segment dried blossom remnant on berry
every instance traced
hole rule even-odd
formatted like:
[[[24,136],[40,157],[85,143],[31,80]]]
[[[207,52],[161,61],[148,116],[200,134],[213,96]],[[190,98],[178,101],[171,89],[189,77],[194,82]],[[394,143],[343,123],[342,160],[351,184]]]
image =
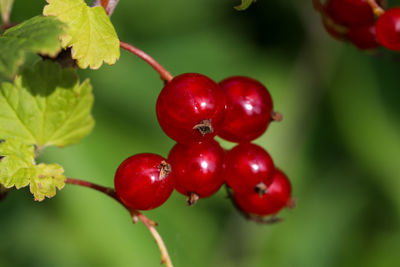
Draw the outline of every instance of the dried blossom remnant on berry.
[[[283,115],[281,113],[277,112],[272,112],[271,115],[271,120],[277,122],[279,122],[283,120]]]
[[[194,130],[198,130],[204,137],[207,134],[213,133],[214,131],[214,130],[211,123],[211,119],[205,119],[207,120],[203,120],[198,124],[193,127]]]
[[[162,161],[160,165],[159,166],[160,173],[159,178],[161,180],[162,180],[168,177],[168,176],[172,170],[171,167],[172,166],[165,161]]]
[[[199,199],[199,196],[195,193],[190,193],[186,199],[186,201],[188,206],[192,206],[196,204]]]
[[[258,193],[260,196],[261,197],[268,192],[267,187],[263,182],[261,182],[257,184],[254,189],[255,189],[256,193]]]

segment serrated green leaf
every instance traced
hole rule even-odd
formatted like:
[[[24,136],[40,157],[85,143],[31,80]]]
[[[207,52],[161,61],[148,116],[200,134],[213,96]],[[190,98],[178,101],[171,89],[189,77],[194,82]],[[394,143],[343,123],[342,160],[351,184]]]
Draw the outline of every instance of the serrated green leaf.
[[[4,23],[9,23],[9,19],[12,7],[14,0],[0,0],[0,8],[2,19]]]
[[[22,174],[34,166],[34,146],[22,143],[21,141],[14,138],[10,138],[6,140],[2,140],[0,144],[0,182],[4,187],[9,188],[14,186],[18,189],[25,186],[29,185],[29,177]],[[15,179],[16,175],[19,178]]]
[[[25,144],[20,140],[13,138],[3,140],[0,144],[0,184],[6,188],[11,188],[15,186],[18,189],[30,185],[30,190],[36,201],[42,201],[45,197],[52,198],[56,193],[56,187],[60,190],[64,187],[66,178],[63,174],[64,172],[63,168],[57,164],[43,164],[35,165],[34,160],[34,146]]]
[[[245,10],[254,2],[256,2],[256,0],[242,0],[240,5],[235,6],[234,8],[237,10],[241,11]]]
[[[111,22],[104,9],[100,6],[94,7],[90,7],[82,0],[45,0],[49,3],[44,8],[43,14],[55,16],[65,23],[68,27],[65,34],[61,36],[62,46],[65,48],[72,47],[72,57],[77,60],[78,66],[84,69],[88,67],[96,69],[102,65],[103,61],[108,64],[113,64],[120,58],[119,40],[115,30]]]
[[[27,69],[23,71],[21,75],[16,78],[14,84],[4,82],[0,88],[0,136],[4,138],[12,137],[16,137],[28,144],[33,144],[41,148],[52,145],[62,147],[71,144],[78,143],[84,137],[90,133],[94,125],[94,121],[91,115],[91,110],[93,103],[92,89],[88,80],[80,84],[75,70],[70,68],[66,69],[62,69],[59,64],[49,61],[41,61],[32,69]]]
[[[36,201],[41,201],[45,199],[45,197],[50,198],[56,195],[56,187],[60,190],[65,186],[65,182],[66,178],[63,174],[64,172],[63,168],[57,164],[40,164],[35,166],[32,171],[35,174],[31,177],[30,184],[30,190],[34,197]]]
[[[36,16],[18,25],[7,30],[0,38],[0,59],[0,73],[4,76],[11,77],[16,73],[17,67],[23,63],[24,59],[24,54],[27,52],[40,53],[46,55],[53,56],[57,54],[61,49],[59,37],[64,31],[64,24],[54,17],[48,17]]]

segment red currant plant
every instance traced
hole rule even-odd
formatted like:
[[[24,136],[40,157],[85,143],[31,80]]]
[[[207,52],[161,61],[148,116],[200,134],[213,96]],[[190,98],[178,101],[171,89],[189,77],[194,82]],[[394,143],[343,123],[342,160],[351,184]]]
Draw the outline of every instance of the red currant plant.
[[[116,194],[114,190],[84,181],[65,177],[63,168],[57,164],[36,163],[35,159],[43,149],[49,146],[63,147],[79,142],[93,130],[94,122],[91,112],[93,103],[92,88],[89,81],[80,82],[75,68],[62,68],[63,64],[57,56],[64,49],[70,48],[73,64],[81,68],[98,69],[103,63],[113,64],[119,59],[121,47],[141,57],[157,70],[163,80],[168,81],[173,78],[162,66],[144,52],[126,43],[120,42],[107,14],[111,15],[118,1],[96,1],[91,8],[82,0],[49,0],[43,11],[44,16],[37,16],[16,26],[10,24],[9,17],[13,1],[9,0],[2,0],[0,4],[4,31],[0,38],[0,50],[8,53],[0,53],[0,80],[5,81],[0,88],[0,199],[4,198],[8,190],[14,188],[18,189],[29,185],[35,200],[40,201],[55,196],[56,188],[62,189],[66,183],[92,188],[106,194],[121,203],[129,212],[132,217],[133,222],[142,221],[149,230],[160,248],[162,261],[167,266],[173,266],[165,245],[161,237],[155,229],[156,223],[152,221],[136,210],[125,205]],[[32,67],[23,59],[28,55],[53,59],[44,61],[40,60]]]
[[[156,208],[166,201],[174,189],[187,197],[187,203],[193,205],[198,199],[211,196],[226,182],[233,203],[246,215],[257,222],[273,222],[279,220],[274,216],[291,202],[291,186],[286,176],[275,168],[271,156],[262,148],[249,143],[265,132],[271,121],[281,121],[281,115],[273,110],[272,98],[266,87],[253,79],[235,75],[218,84],[204,75],[193,73],[182,74],[174,77],[155,60],[140,49],[119,40],[110,18],[120,0],[96,0],[91,8],[82,0],[48,0],[41,16],[37,16],[17,25],[11,24],[9,18],[13,0],[0,0],[0,5],[3,22],[1,26],[0,49],[8,52],[0,54],[0,81],[4,81],[0,87],[0,201],[6,196],[8,190],[29,186],[35,200],[40,201],[52,197],[67,184],[71,184],[94,189],[107,195],[119,202],[129,212],[134,223],[140,220],[149,230],[159,247],[163,264],[173,266],[164,242],[155,228],[156,224],[138,211]],[[37,163],[36,159],[42,150],[50,146],[64,147],[79,142],[91,132],[94,126],[94,120],[91,114],[94,98],[89,80],[81,82],[78,77],[76,68],[99,69],[103,63],[112,65],[120,58],[120,47],[141,58],[156,70],[166,84],[158,97],[157,106],[157,118],[165,133],[179,143],[171,150],[168,159],[148,153],[131,156],[120,165],[115,176],[115,190],[85,181],[66,177],[62,166],[55,164]],[[242,143],[226,153],[213,138],[216,134],[227,140]],[[238,10],[245,10],[255,0],[243,0]],[[25,59],[28,55],[38,59],[32,67]],[[270,220],[260,220],[265,216],[273,216]]]

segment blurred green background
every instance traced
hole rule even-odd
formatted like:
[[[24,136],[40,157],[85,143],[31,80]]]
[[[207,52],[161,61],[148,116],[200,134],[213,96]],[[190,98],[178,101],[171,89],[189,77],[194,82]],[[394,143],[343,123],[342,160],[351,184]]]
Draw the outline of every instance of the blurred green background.
[[[161,224],[158,228],[166,243],[175,266],[263,267],[400,266],[400,91],[399,85],[400,63],[363,52],[350,45],[333,40],[324,30],[319,17],[308,0],[260,0],[243,13],[231,8],[240,1],[121,0],[112,18],[120,38],[146,51],[174,74],[200,72],[218,81],[231,75],[248,75],[263,82],[271,91],[276,109],[285,115],[283,122],[272,124],[266,134],[255,141],[270,152],[278,166],[286,172],[292,181],[297,204],[296,210],[282,212],[284,223],[268,226],[248,222],[235,211],[222,189],[217,195],[200,201],[195,207],[187,208],[183,197],[175,192],[165,205],[144,214]],[[111,199],[88,189],[67,185],[55,198],[39,203],[33,201],[28,189],[13,191],[0,204],[0,266],[62,267],[67,266],[160,266],[160,254],[151,236],[142,224],[133,225],[126,211]],[[173,142],[164,135],[156,120],[155,105],[157,95],[163,85],[156,72],[139,59],[122,50],[120,61],[114,66],[105,66],[97,71],[79,71],[82,80],[89,76],[94,87],[95,98],[94,115],[97,123],[94,132],[81,143],[64,149],[49,148],[40,157],[43,162],[63,164],[68,176],[112,186],[114,172],[122,160],[135,153],[152,152],[167,156]],[[45,1],[16,0],[12,21],[21,21],[41,13]],[[223,143],[228,149],[233,144]],[[396,54],[384,54],[389,58]]]

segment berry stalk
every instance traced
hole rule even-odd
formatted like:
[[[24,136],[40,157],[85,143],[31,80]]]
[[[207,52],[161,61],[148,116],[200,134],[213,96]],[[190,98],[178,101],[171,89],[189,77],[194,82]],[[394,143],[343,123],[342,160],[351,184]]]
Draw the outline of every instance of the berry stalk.
[[[173,76],[160,64],[153,58],[149,55],[143,51],[129,44],[122,41],[120,41],[120,47],[137,56],[145,61],[154,69],[159,73],[162,80],[166,83],[172,80]]]
[[[367,2],[371,7],[375,15],[378,16],[382,15],[385,11],[382,7],[377,4],[376,0],[366,0]]]
[[[156,242],[158,246],[161,253],[161,263],[166,265],[166,267],[173,267],[173,265],[169,255],[168,251],[164,242],[161,236],[156,229],[157,223],[151,220],[137,210],[131,209],[122,203],[122,202],[118,197],[114,189],[112,188],[106,187],[82,180],[70,178],[67,178],[65,182],[68,184],[76,185],[93,189],[107,195],[112,198],[118,202],[127,209],[130,214],[132,218],[133,223],[135,223],[139,220],[146,226]]]
[[[105,10],[108,16],[111,16],[114,10],[119,2],[119,0],[96,0],[93,4],[93,6],[102,6]]]
[[[316,10],[322,14],[326,13],[325,12],[324,8],[320,1],[321,0],[312,0],[313,5],[315,10]]]

